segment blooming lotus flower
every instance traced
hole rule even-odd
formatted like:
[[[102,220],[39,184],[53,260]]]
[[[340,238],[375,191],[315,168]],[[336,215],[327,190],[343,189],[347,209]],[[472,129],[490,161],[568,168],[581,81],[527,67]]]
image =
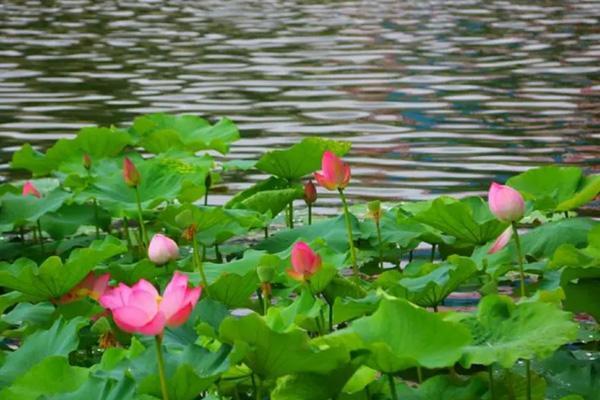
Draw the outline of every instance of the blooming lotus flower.
[[[188,279],[187,275],[176,272],[161,297],[153,285],[144,279],[139,281],[131,287],[121,283],[116,287],[109,290],[100,298],[100,304],[111,311],[115,322],[122,330],[132,333],[139,333],[147,335],[160,335],[164,330],[165,326],[176,327],[186,322],[201,294],[201,288],[188,288]]]
[[[62,296],[59,300],[60,303],[67,303],[81,299],[85,297],[90,297],[95,300],[97,300],[105,293],[108,288],[108,283],[110,279],[110,274],[107,273],[97,276],[91,271],[84,279],[66,294]]]
[[[306,204],[310,205],[317,201],[317,195],[316,188],[312,180],[310,180],[305,184],[304,188],[304,192],[303,197]]]
[[[291,256],[292,269],[288,269],[287,272],[289,276],[296,280],[301,281],[308,279],[318,271],[321,267],[321,257],[313,251],[305,242],[296,242],[292,249]]]
[[[24,185],[22,189],[22,195],[25,196],[32,195],[38,198],[42,198],[41,194],[32,182],[28,181],[24,184]]]
[[[123,161],[123,175],[125,182],[128,186],[134,187],[139,185],[141,180],[141,176],[139,172],[133,163],[130,159],[126,157]]]
[[[488,195],[488,201],[490,210],[494,215],[497,218],[502,221],[513,222],[520,220],[524,216],[525,206],[524,199],[518,191],[510,187],[493,182],[490,187]]]
[[[351,174],[350,167],[334,154],[329,151],[325,151],[322,158],[322,170],[313,174],[319,184],[329,190],[334,190],[343,189],[348,185]]]
[[[512,228],[510,225],[495,241],[490,249],[488,250],[488,254],[493,254],[503,249],[509,242],[511,238],[513,233]]]
[[[148,257],[153,263],[158,264],[163,264],[169,261],[177,259],[179,256],[179,249],[175,241],[164,235],[160,234],[155,234],[151,240],[148,249]]]

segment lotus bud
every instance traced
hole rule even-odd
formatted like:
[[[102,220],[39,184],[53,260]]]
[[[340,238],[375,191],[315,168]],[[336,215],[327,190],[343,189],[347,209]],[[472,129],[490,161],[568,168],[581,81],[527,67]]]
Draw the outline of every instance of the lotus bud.
[[[367,205],[369,212],[369,214],[378,224],[380,220],[382,215],[382,213],[381,204],[379,200],[374,200],[376,201],[369,202]]]
[[[164,264],[172,260],[176,260],[179,256],[179,249],[176,242],[164,235],[160,234],[155,234],[151,240],[148,249],[148,258],[154,263],[160,265]]]
[[[123,176],[126,184],[131,187],[135,187],[139,185],[141,180],[141,176],[139,172],[133,163],[130,159],[126,157],[123,162]]]
[[[488,254],[493,254],[503,249],[509,242],[511,238],[513,233],[512,228],[510,225],[502,234],[498,236],[498,237],[495,241],[492,246],[488,251]]]
[[[294,279],[300,281],[304,281],[308,279],[317,272],[321,267],[321,257],[313,251],[305,242],[298,242],[292,247],[291,257],[292,269],[287,270],[288,275]]]
[[[317,193],[316,188],[313,182],[309,179],[305,184],[304,187],[304,191],[303,196],[304,200],[307,205],[311,205],[316,202],[317,198]]]
[[[83,156],[83,165],[86,170],[90,170],[92,165],[92,160],[88,153],[84,153]]]
[[[38,198],[42,198],[41,194],[32,182],[28,181],[24,184],[24,185],[22,189],[22,195],[25,196],[32,195]]]
[[[322,170],[313,174],[319,184],[329,190],[338,190],[343,189],[348,185],[351,174],[350,167],[333,153],[329,151],[325,151],[322,158]]]
[[[510,187],[493,182],[490,187],[488,195],[488,201],[490,210],[498,220],[509,222],[514,222],[518,221],[523,217],[525,210],[525,206],[524,199],[518,191]]]

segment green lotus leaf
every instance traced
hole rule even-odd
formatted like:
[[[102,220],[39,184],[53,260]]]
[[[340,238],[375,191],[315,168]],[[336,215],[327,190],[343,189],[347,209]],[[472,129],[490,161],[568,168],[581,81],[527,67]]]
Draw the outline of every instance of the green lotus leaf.
[[[11,385],[0,392],[0,397],[5,400],[37,400],[42,397],[67,393],[75,390],[84,383],[88,375],[88,369],[69,365],[67,358],[60,356],[50,356],[34,366],[23,375],[17,378]]]
[[[180,150],[190,152],[194,152],[202,150],[216,150],[225,155],[229,150],[230,144],[240,138],[239,131],[233,122],[225,118],[213,125],[201,118],[191,115],[176,116],[160,113],[137,117],[129,133],[138,140],[138,144],[148,151],[156,154],[172,150]]]
[[[324,347],[311,344],[306,332],[293,328],[285,332],[277,332],[268,327],[264,319],[253,313],[242,318],[228,317],[222,323],[220,329],[221,341],[234,345],[234,351],[241,355],[243,362],[251,368],[261,379],[274,378],[295,373],[326,373],[339,367],[349,361],[349,355],[344,347]]]
[[[246,307],[250,307],[251,303],[250,298],[256,291],[259,286],[259,280],[255,270],[253,270],[244,275],[232,274],[223,274],[208,286],[207,292],[209,297],[226,305],[231,308]]]
[[[208,172],[210,161],[201,159],[190,162],[184,159],[177,159],[164,155],[143,161],[140,157],[132,157],[135,164],[141,175],[141,181],[139,187],[140,200],[144,209],[150,210],[167,201],[178,199],[186,201],[192,201],[201,197],[204,192],[204,178]],[[81,203],[96,199],[102,207],[108,209],[113,215],[120,216],[126,215],[137,216],[137,209],[136,190],[126,185],[120,167],[116,168],[119,162],[103,163],[95,173],[94,178],[89,186],[76,196]]]
[[[121,241],[108,235],[103,241],[94,241],[89,248],[79,249],[74,250],[65,263],[57,256],[50,256],[38,267],[34,261],[24,258],[19,259],[11,264],[4,262],[0,263],[0,286],[21,292],[36,299],[50,299],[57,298],[66,293],[83,279],[97,265],[119,254],[126,252],[127,248]]]
[[[435,264],[427,263],[422,265],[418,275],[402,278],[393,286],[387,289],[396,296],[406,298],[410,301],[422,307],[436,307],[444,301],[446,297],[454,291],[477,271],[476,264],[469,258],[455,255],[449,257],[447,262],[440,264]]]
[[[28,379],[26,372],[31,371],[34,375],[39,373],[39,369],[34,369],[48,357],[53,356],[61,356],[65,357],[77,348],[79,341],[77,334],[81,328],[87,324],[86,320],[82,318],[77,318],[66,321],[58,318],[49,329],[37,331],[26,338],[17,350],[8,354],[3,364],[0,368],[0,388],[5,388],[14,383],[22,382],[21,379]]]
[[[47,175],[59,169],[66,172],[74,172],[84,176],[86,172],[82,160],[83,154],[88,154],[94,163],[100,159],[117,156],[132,140],[126,132],[113,127],[108,128],[100,127],[87,127],[81,129],[74,139],[60,139],[44,154],[35,150],[28,144],[23,145],[21,149],[14,153],[11,165],[12,168],[29,170],[36,176]]]
[[[43,216],[48,213],[58,210],[71,196],[71,194],[60,189],[56,188],[40,198],[33,196],[23,196],[10,193],[4,194],[0,199],[0,232],[15,229],[13,228],[27,224],[34,224]]]
[[[524,368],[515,368],[512,370],[507,369],[498,371],[494,371],[494,389],[497,399],[502,400],[527,400],[527,378],[525,374]],[[531,371],[531,400],[545,400],[549,398],[546,395],[546,382],[543,377]],[[521,369],[520,373],[515,370]]]
[[[516,305],[508,296],[488,295],[481,300],[476,316],[465,318],[462,322],[469,327],[474,338],[474,343],[466,347],[460,363],[468,368],[473,364],[489,365],[495,362],[506,369],[512,367],[518,359],[532,359],[536,357],[542,358],[549,355],[561,346],[576,338],[578,330],[577,324],[572,322],[570,313],[562,311],[555,304],[538,302],[524,302]]]
[[[83,226],[91,226],[98,225],[101,229],[106,230],[109,226],[111,221],[109,213],[100,207],[96,210],[92,204],[63,204],[57,211],[47,213],[40,218],[40,222],[43,229],[46,232],[54,239],[62,239],[75,233]]]
[[[598,353],[587,352],[591,357],[584,358],[575,356],[572,351],[566,350],[559,350],[550,357],[540,361],[536,361],[532,366],[533,370],[544,376],[548,384],[547,393],[547,398],[556,399],[573,394],[581,395],[583,399],[594,399],[600,392],[600,362],[600,358]]]
[[[42,326],[52,321],[55,308],[51,303],[47,302],[36,303],[36,304],[21,302],[16,305],[10,312],[1,317],[2,322],[13,325]]]
[[[377,310],[381,297],[380,295],[374,292],[369,292],[366,296],[361,298],[343,297],[339,297],[335,298],[333,310],[333,320],[335,324],[345,322],[367,315],[371,314]]]
[[[439,230],[443,233],[455,237],[458,243],[464,246],[472,246],[484,244],[500,235],[507,226],[507,224],[499,221],[493,216],[489,210],[487,203],[482,199],[478,197],[469,197],[461,200],[457,200],[449,197],[440,197],[432,202],[430,208],[419,212],[414,217],[416,220],[429,225]]]
[[[460,359],[466,345],[470,344],[471,338],[467,329],[459,324],[454,322],[444,321],[440,315],[429,312],[412,304],[405,300],[391,297],[384,297],[380,302],[377,311],[371,315],[359,319],[353,322],[350,327],[336,332],[337,335],[356,334],[362,341],[371,354],[366,365],[386,373],[396,372],[413,367],[420,366],[427,368],[441,368],[451,366]]]
[[[324,152],[328,150],[341,157],[350,150],[351,142],[343,142],[314,137],[309,137],[294,145],[287,149],[270,151],[264,154],[256,163],[255,167],[262,171],[291,181],[299,179],[306,175],[321,169],[321,160]]]
[[[574,209],[592,200],[600,191],[600,175],[584,177],[581,169],[577,167],[568,167],[546,166],[529,170],[508,180],[507,184],[520,191],[526,199],[533,201],[535,209],[550,211],[565,211]]]
[[[241,192],[237,202],[232,202],[235,198],[227,204],[227,207],[246,209],[256,211],[262,214],[269,212],[272,217],[276,216],[288,206],[292,201],[303,198],[303,188],[299,184],[292,187],[288,186],[282,189],[254,191],[255,187],[250,188],[252,194]]]
[[[79,400],[83,399],[90,400],[158,400],[156,397],[144,398],[135,394],[135,381],[130,377],[125,375],[115,379],[104,379],[93,376],[89,376],[78,389],[69,393],[65,393],[52,396],[47,396],[47,400]]]
[[[413,388],[406,385],[401,385],[398,389],[398,396],[404,400],[481,400],[488,391],[488,383],[485,377],[480,374],[476,374],[465,380],[455,377],[443,375],[438,375],[428,379],[417,388]]]

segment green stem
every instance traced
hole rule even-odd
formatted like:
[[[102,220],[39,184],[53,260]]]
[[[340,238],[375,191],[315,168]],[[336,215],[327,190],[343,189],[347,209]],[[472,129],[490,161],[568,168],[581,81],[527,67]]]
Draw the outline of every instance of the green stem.
[[[526,374],[527,381],[526,388],[526,396],[527,400],[531,400],[532,398],[531,385],[531,365],[530,360],[525,360]]]
[[[205,192],[204,201],[204,206],[207,206],[208,204],[208,192],[209,188],[207,187]]]
[[[376,228],[378,241],[379,259],[379,265],[381,270],[383,270],[383,245],[381,233],[380,221],[376,219]]]
[[[435,258],[436,246],[437,245],[433,244],[432,245],[431,249],[430,262],[433,262]]]
[[[324,329],[323,324],[324,326],[324,320],[322,311],[320,308],[319,313],[320,311],[320,316],[317,318],[315,318],[319,335],[323,335],[324,333]],[[310,282],[308,279],[305,283],[305,285],[306,289],[313,298],[316,303],[318,301],[317,296],[312,290],[310,286]]]
[[[253,372],[251,375],[251,380],[253,388],[254,393],[257,394],[258,394],[258,392],[255,378],[255,374]]]
[[[156,335],[155,338],[157,353],[158,368],[161,388],[163,400],[167,400],[169,399],[167,387],[163,355],[162,350],[162,335]]]
[[[526,297],[525,282],[524,267],[523,265],[524,263],[520,239],[517,227],[515,222],[513,222],[512,225],[513,234],[516,247],[518,260],[519,264],[520,278],[520,291],[521,297]]]
[[[329,307],[329,315],[328,319],[329,325],[329,332],[333,332],[333,305],[332,303],[328,303]]]
[[[289,228],[292,229],[294,228],[294,216],[293,201],[289,203],[289,215],[288,213],[289,219]]]
[[[495,392],[494,383],[493,366],[492,364],[488,367],[489,379],[489,384],[490,390],[491,400],[496,400],[496,396]]]
[[[420,385],[423,381],[423,379],[422,368],[419,366],[417,366],[417,374],[418,382]]]
[[[200,254],[196,237],[195,233],[192,237],[193,255],[193,260],[195,264],[196,269],[200,274],[202,281],[203,289],[207,295],[208,293],[208,282],[205,273],[201,255]]]
[[[394,378],[392,374],[387,374],[388,380],[389,385],[392,398],[392,400],[398,400],[398,398],[395,383]]]
[[[95,227],[96,239],[99,239],[100,234],[99,227],[98,205],[97,201],[94,197],[93,201],[94,213],[95,223]]]
[[[222,260],[222,256],[219,250],[218,244],[215,243],[214,250],[215,248],[215,254],[216,260],[219,264],[220,263],[224,260]]]
[[[43,240],[43,236],[41,224],[40,220],[38,218],[37,223],[37,228],[39,233],[39,237],[38,237],[41,250],[42,254],[45,253],[44,248]]]
[[[138,211],[139,224],[140,228],[142,245],[145,249],[149,242],[144,223],[142,210],[141,201],[139,190],[139,186],[135,186],[136,199]]]
[[[356,255],[354,246],[353,242],[352,227],[346,198],[343,192],[343,189],[339,188],[338,190],[343,204],[348,240],[350,248],[350,252],[354,276],[358,281],[359,277],[359,272],[356,260]]]
[[[268,226],[265,226],[264,229],[264,237],[266,240],[269,236],[269,230]]]
[[[127,217],[124,217],[123,220],[123,227],[125,236],[129,250],[131,251],[132,247],[132,244],[129,231],[129,222]]]
[[[267,293],[263,293],[262,299],[263,305],[263,315],[265,315],[266,317],[269,307],[270,303],[270,299],[268,294]]]
[[[515,400],[516,398],[514,390],[512,375],[511,371],[508,369],[506,369],[506,374],[508,397],[509,400]]]
[[[308,206],[308,224],[311,225],[312,225],[312,204],[309,203]]]

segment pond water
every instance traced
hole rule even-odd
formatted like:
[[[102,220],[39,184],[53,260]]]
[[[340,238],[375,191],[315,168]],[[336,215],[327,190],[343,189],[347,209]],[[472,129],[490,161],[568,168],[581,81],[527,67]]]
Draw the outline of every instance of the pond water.
[[[238,123],[243,136],[227,158],[256,159],[263,151],[294,143],[301,137],[314,135],[351,140],[354,146],[347,158],[353,165],[353,181],[348,193],[355,198],[422,199],[442,194],[484,194],[491,179],[503,181],[510,175],[533,166],[554,163],[579,165],[589,169],[598,168],[600,152],[600,0],[542,1],[499,0],[413,1],[112,1],[90,0],[56,1],[5,1],[0,2],[0,180],[11,177],[7,164],[13,151],[28,140],[41,148],[90,124],[125,124],[141,113],[159,112],[192,113],[211,118],[226,116]],[[214,201],[220,201],[262,177],[258,174],[235,174]],[[332,196],[322,198],[320,212],[331,212],[338,199]]]

